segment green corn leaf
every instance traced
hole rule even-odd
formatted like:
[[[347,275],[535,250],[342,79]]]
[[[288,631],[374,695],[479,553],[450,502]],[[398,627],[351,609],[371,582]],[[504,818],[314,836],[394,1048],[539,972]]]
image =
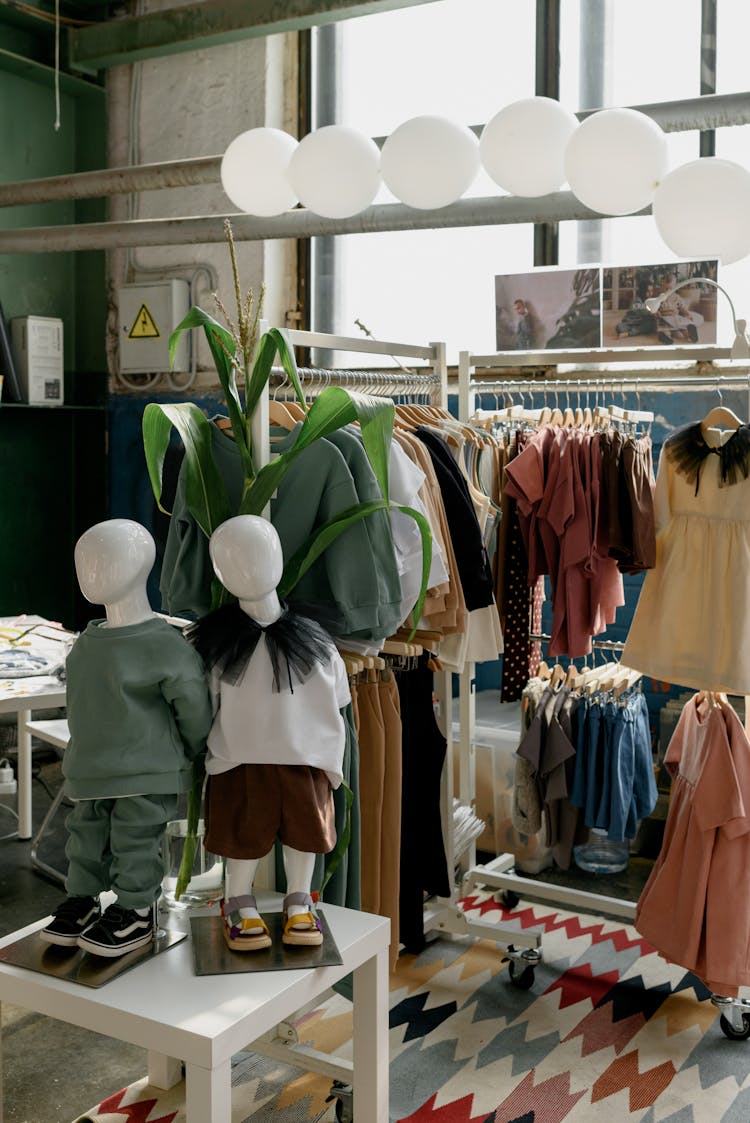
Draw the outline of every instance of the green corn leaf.
[[[341,862],[348,849],[351,838],[351,811],[354,801],[354,793],[343,779],[340,784],[344,792],[345,806],[345,822],[343,832],[337,840],[333,853],[327,859],[325,873],[319,891],[321,895]]]
[[[203,754],[192,763],[191,789],[188,794],[186,834],[175,890],[175,898],[178,900],[187,887],[191,879],[197,843],[197,834],[200,816],[205,768],[205,759]]]
[[[342,387],[328,387],[319,394],[312,403],[298,432],[294,445],[261,470],[253,481],[247,481],[239,513],[262,513],[291,464],[304,449],[315,441],[355,421],[359,421],[364,446],[384,498],[388,499],[388,469],[394,410],[393,401],[357,393]]]
[[[274,360],[278,352],[283,367],[294,388],[303,409],[307,412],[307,406],[299,377],[294,351],[286,332],[272,327],[262,336],[258,346],[257,354],[246,392],[245,412],[248,419],[252,418],[256,408],[270,375]]]
[[[144,448],[150,481],[159,509],[169,514],[161,504],[163,467],[172,427],[177,429],[185,449],[186,499],[189,509],[208,538],[216,527],[230,517],[231,511],[226,489],[212,458],[211,424],[195,402],[171,403],[148,403],[144,411],[142,424]]]
[[[364,502],[350,507],[320,526],[317,530],[294,554],[285,565],[278,591],[282,598],[287,596],[313,564],[338,537],[363,519],[380,510],[397,510],[413,518],[419,528],[422,544],[422,577],[419,595],[413,609],[415,624],[414,631],[422,614],[432,556],[432,536],[429,524],[424,515],[412,508],[382,499]]]
[[[173,363],[175,350],[182,332],[198,327],[203,327],[225,398],[233,435],[240,451],[245,473],[252,478],[253,466],[248,442],[242,405],[236,381],[236,373],[232,358],[236,353],[236,343],[230,331],[207,313],[197,307],[192,307],[185,317],[170,336],[170,367]]]

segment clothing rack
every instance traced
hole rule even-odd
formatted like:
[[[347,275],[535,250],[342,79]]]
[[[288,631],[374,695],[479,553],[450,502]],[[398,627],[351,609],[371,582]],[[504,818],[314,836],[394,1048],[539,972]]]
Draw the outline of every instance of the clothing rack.
[[[458,418],[466,424],[474,410],[478,393],[558,393],[572,390],[644,394],[680,387],[713,388],[720,394],[726,388],[747,389],[750,416],[750,368],[746,362],[720,368],[710,367],[714,361],[731,359],[729,349],[713,347],[675,348],[654,350],[623,349],[580,352],[499,352],[485,356],[461,351],[458,366]],[[471,864],[464,874],[465,891],[470,893],[477,885],[497,889],[508,904],[528,896],[572,909],[618,917],[629,922],[635,921],[635,902],[521,876],[515,872],[515,856],[506,852],[483,865],[477,865],[475,846],[469,854]],[[462,794],[475,791],[475,665],[469,663],[461,674],[459,684],[459,734],[458,745]],[[523,952],[509,946],[511,980],[522,986],[532,985],[534,969],[541,960],[541,935],[528,944]],[[675,373],[674,369],[660,369],[634,374],[601,370],[602,364],[687,362],[693,364],[690,372]],[[476,378],[476,370],[524,370],[539,368],[541,376],[532,378],[509,376],[499,380]],[[618,651],[625,645],[605,640],[592,640],[593,646]],[[588,377],[578,377],[582,366],[595,366]],[[556,368],[574,365],[575,378]],[[530,933],[511,934],[517,946]],[[531,634],[530,639],[543,641],[551,637]]]
[[[439,342],[421,345],[352,338],[291,329],[286,334],[292,347],[317,348],[399,359],[421,360],[422,369],[414,371],[395,369],[391,372],[326,368],[300,368],[303,390],[306,381],[319,390],[333,384],[390,397],[423,396],[429,390],[431,403],[447,409],[448,379],[445,343]],[[474,790],[461,783],[458,794],[454,792],[453,765],[455,751],[452,733],[452,671],[442,670],[434,673],[434,680],[438,721],[447,742],[441,789],[441,816],[447,865],[452,887],[450,898],[438,898],[426,903],[424,917],[425,931],[437,929],[448,933],[503,942],[504,933],[493,923],[468,918],[458,904],[460,886],[454,875],[457,869],[468,868],[467,854],[475,862],[476,850],[473,840],[462,852],[458,852],[454,835],[453,805],[454,795],[473,810],[475,805]],[[253,449],[261,449],[261,463],[266,463],[269,456],[269,437],[268,404],[275,394],[269,387],[262,397],[253,419]],[[509,932],[508,936],[521,946],[532,948],[539,945],[539,936]],[[261,323],[260,335],[269,325]]]

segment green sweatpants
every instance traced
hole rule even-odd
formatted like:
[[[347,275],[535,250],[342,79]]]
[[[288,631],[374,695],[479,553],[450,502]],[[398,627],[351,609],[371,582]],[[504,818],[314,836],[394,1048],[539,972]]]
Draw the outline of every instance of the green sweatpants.
[[[178,799],[176,794],[153,794],[77,801],[66,820],[68,872],[65,885],[68,896],[97,896],[101,891],[112,890],[117,894],[118,903],[128,909],[149,907],[159,896],[163,874],[162,843],[167,822],[177,817]]]

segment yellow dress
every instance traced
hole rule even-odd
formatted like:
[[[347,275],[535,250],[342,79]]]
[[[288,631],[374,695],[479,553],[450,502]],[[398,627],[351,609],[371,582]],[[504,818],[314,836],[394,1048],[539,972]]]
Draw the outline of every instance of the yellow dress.
[[[623,663],[655,679],[696,689],[750,695],[750,477],[750,425],[727,431],[710,429],[703,435],[698,423],[671,434],[665,443],[658,466],[654,500],[657,538],[656,565],[646,575],[622,658]]]

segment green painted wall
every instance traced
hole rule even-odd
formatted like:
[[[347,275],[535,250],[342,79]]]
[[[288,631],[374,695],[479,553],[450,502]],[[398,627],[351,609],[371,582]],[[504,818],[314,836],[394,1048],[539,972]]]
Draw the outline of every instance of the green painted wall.
[[[104,93],[74,94],[64,89],[61,95],[61,128],[55,131],[55,98],[48,68],[38,67],[40,82],[6,68],[0,56],[0,136],[4,137],[0,181],[6,182],[68,173],[106,166],[106,122]],[[0,254],[0,297],[6,318],[30,314],[62,317],[65,329],[65,372],[104,370],[105,278],[104,253]],[[104,220],[106,216],[104,200],[85,200],[0,208],[0,229]]]
[[[36,612],[80,628],[91,612],[79,594],[73,563],[73,544],[86,527],[107,516],[107,435],[105,337],[105,262],[103,253],[0,254],[0,300],[7,318],[31,313],[63,318],[65,346],[65,406],[48,408],[3,403],[0,407],[0,615]],[[0,134],[3,138],[0,181],[15,181],[106,167],[105,95],[63,75],[60,130],[55,130],[55,101],[51,70],[33,60],[45,56],[25,49],[19,32],[11,46],[0,18]],[[104,200],[0,208],[0,229],[104,220],[106,216]],[[24,57],[6,55],[15,47]]]

